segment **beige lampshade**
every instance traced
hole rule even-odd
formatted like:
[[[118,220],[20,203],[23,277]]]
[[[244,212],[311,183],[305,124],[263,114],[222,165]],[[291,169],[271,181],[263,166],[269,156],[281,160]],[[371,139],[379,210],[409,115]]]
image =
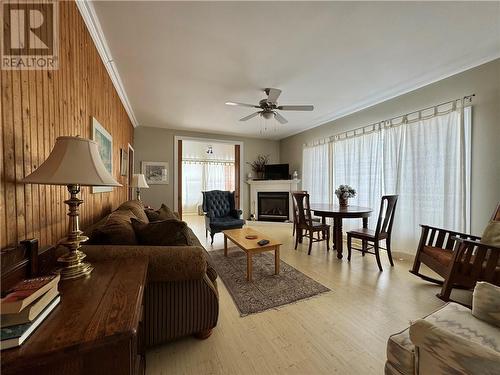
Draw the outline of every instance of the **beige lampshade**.
[[[32,173],[22,180],[26,183],[58,185],[104,186],[121,186],[107,170],[100,156],[97,143],[88,139],[77,137],[64,136],[56,138],[56,142],[48,158]]]
[[[149,188],[149,186],[146,181],[144,174],[133,174],[131,183],[130,187],[145,188]]]

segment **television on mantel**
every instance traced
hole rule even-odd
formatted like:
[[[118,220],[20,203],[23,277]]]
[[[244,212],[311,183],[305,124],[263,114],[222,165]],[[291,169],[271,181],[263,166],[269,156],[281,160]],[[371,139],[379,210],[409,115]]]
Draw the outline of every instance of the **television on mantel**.
[[[290,179],[289,170],[289,164],[268,164],[270,165],[265,165],[264,174],[265,179],[270,180],[286,180]]]

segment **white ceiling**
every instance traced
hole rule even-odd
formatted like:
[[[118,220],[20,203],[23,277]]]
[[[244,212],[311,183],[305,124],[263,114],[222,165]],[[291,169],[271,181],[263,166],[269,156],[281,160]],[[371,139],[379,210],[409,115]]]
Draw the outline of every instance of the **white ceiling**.
[[[386,3],[326,2],[196,2],[93,1],[93,5],[131,105],[140,125],[279,139],[417,88],[500,56],[500,3],[454,2]],[[281,112],[290,121],[274,132],[260,133],[261,119],[257,117],[247,122],[238,122],[239,118],[252,113],[252,109],[223,105],[229,100],[254,104],[266,96],[262,91],[267,86],[284,90],[278,104],[315,104],[314,112]]]

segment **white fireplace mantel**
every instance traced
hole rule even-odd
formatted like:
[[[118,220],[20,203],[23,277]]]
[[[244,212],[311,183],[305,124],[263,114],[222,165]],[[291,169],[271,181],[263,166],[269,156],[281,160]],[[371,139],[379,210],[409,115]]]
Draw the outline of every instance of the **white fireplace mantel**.
[[[250,185],[250,213],[257,219],[258,205],[258,192],[292,192],[298,190],[298,186],[301,181],[298,179],[293,179],[291,180],[249,180],[245,181]],[[293,195],[289,194],[289,220],[292,221],[292,196]]]

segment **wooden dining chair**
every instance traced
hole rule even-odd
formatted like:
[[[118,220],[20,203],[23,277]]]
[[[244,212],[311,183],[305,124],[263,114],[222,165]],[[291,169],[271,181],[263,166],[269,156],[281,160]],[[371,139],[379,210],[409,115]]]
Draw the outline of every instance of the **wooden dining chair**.
[[[472,289],[478,281],[485,281],[500,286],[500,247],[481,242],[481,237],[426,225],[421,225],[422,231],[413,266],[410,272],[427,281],[442,285],[441,291],[436,297],[449,302],[452,288]],[[433,278],[420,273],[421,264],[425,265],[440,276],[442,280]],[[500,202],[491,218],[490,223],[500,222]]]
[[[294,236],[296,231],[296,224],[298,220],[297,216],[296,218],[296,213],[297,209],[296,206],[295,201],[292,197],[293,220],[292,236]],[[311,217],[314,222],[320,222],[320,218],[315,217]],[[307,194],[308,192],[309,191],[302,190],[300,191],[295,191],[293,192],[299,193],[303,193]]]
[[[370,254],[375,255],[379,270],[383,271],[380,259],[379,249],[386,249],[391,266],[394,266],[391,251],[391,236],[398,195],[387,195],[382,197],[380,209],[377,224],[375,231],[365,228],[361,228],[347,232],[348,258],[349,262],[351,258],[351,250],[353,249],[361,251],[363,256],[367,253]],[[356,238],[362,241],[362,248],[357,248],[352,246],[352,238]],[[380,247],[379,242],[383,240],[386,240],[386,248]],[[369,251],[373,248],[373,252]]]
[[[314,242],[326,241],[327,245],[327,249],[329,252],[330,229],[329,225],[313,221],[310,208],[309,198],[309,194],[302,192],[293,192],[292,195],[294,202],[294,219],[296,219],[296,232],[295,249],[297,249],[298,243],[302,243],[303,236],[309,238],[308,256],[311,254],[312,244]],[[315,239],[314,234],[319,232],[323,235]]]

